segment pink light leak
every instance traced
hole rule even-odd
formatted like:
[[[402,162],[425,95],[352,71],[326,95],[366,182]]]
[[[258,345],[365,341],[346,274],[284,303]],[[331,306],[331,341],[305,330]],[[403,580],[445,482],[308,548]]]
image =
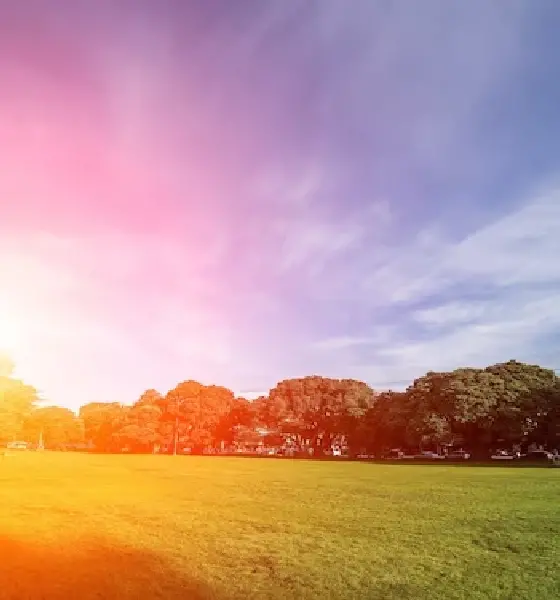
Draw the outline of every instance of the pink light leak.
[[[214,377],[216,366],[229,359],[230,337],[226,326],[227,314],[216,300],[220,280],[219,261],[224,245],[219,235],[221,214],[211,206],[221,184],[215,176],[210,182],[204,170],[188,168],[189,150],[176,154],[173,109],[189,102],[173,62],[153,56],[150,40],[126,46],[117,38],[93,45],[86,39],[45,26],[30,29],[18,22],[0,26],[0,203],[0,345],[13,355],[20,375],[36,385],[49,400],[75,407],[87,400],[132,400],[146,387],[174,385],[180,376]],[[203,118],[202,112],[193,104],[190,118]]]

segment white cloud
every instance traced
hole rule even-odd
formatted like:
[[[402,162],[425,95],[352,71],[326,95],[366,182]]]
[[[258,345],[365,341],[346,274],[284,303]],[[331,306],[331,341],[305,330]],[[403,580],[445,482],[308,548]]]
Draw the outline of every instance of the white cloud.
[[[540,341],[542,336],[554,332],[560,325],[560,290],[546,298],[535,296],[530,301],[527,297],[517,298],[503,303],[498,307],[491,303],[486,311],[480,311],[478,317],[467,324],[457,324],[451,331],[443,333],[435,332],[431,338],[423,341],[406,343],[377,351],[378,356],[390,364],[393,377],[411,379],[429,370],[448,370],[463,366],[482,366],[514,358],[531,362],[542,360],[544,352]],[[379,377],[380,373],[376,372],[369,376]],[[545,364],[544,366],[553,367],[557,365]],[[448,309],[451,305],[445,306],[441,309]]]
[[[428,370],[445,370],[467,365],[482,366],[512,358],[542,363],[546,366],[554,366],[554,350],[544,344],[544,339],[560,328],[560,193],[556,187],[530,198],[515,210],[454,243],[446,240],[444,235],[421,232],[403,252],[374,271],[365,284],[366,293],[362,293],[363,305],[373,312],[371,328],[359,337],[342,336],[319,341],[313,345],[316,351],[331,352],[345,362],[339,366],[350,376],[358,377],[381,387],[401,387]],[[376,322],[375,313],[381,310],[394,311],[390,321]]]
[[[560,189],[555,188],[530,199],[522,207],[473,233],[457,243],[434,241],[426,248],[424,231],[396,258],[373,272],[365,283],[366,291],[376,291],[375,297],[381,303],[414,302],[431,295],[439,294],[457,284],[471,284],[474,289],[483,284],[496,289],[514,285],[560,284],[560,235]]]
[[[361,224],[351,223],[345,226],[340,226],[336,224],[323,222],[308,222],[303,224],[293,223],[284,240],[280,269],[287,270],[296,267],[313,260],[315,269],[320,268],[325,261],[332,256],[356,246],[365,234]]]
[[[488,305],[482,302],[472,302],[458,301],[421,310],[415,311],[412,316],[414,320],[426,325],[442,326],[463,324],[474,321],[485,313],[488,309]]]
[[[365,345],[369,345],[376,342],[376,338],[345,336],[341,336],[339,337],[333,337],[324,339],[314,343],[313,347],[319,350],[327,350],[327,351],[343,349],[355,346]]]

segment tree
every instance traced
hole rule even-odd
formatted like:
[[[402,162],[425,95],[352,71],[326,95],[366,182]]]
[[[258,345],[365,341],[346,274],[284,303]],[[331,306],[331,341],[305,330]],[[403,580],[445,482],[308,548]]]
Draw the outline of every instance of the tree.
[[[93,445],[98,451],[105,452],[120,451],[122,446],[121,441],[118,434],[125,421],[126,414],[129,409],[118,403],[97,403],[93,402],[85,405],[80,408],[80,417],[83,421],[84,425],[86,442]]]
[[[551,414],[549,403],[555,396],[555,390],[558,384],[558,379],[553,370],[512,360],[505,363],[499,363],[486,368],[487,372],[499,377],[503,383],[503,391],[496,406],[494,418],[494,437],[508,441],[514,441],[518,442],[524,439],[529,440],[540,431]]]
[[[552,449],[556,449],[560,450],[560,378],[557,377],[553,385],[544,392],[541,397],[542,402],[541,411],[536,413],[535,419],[536,423],[532,433],[532,439],[538,444],[543,444]]]
[[[84,426],[82,420],[77,417],[70,409],[54,406],[37,408],[29,415],[24,424],[24,436],[27,441],[35,442],[42,437],[45,448],[52,449],[62,449],[74,445],[83,443],[84,439]]]
[[[508,445],[519,444],[534,432],[539,430],[548,417],[546,404],[556,381],[554,372],[535,365],[529,365],[515,361],[511,361],[481,369],[463,368],[450,372],[438,373],[430,372],[415,381],[407,390],[411,404],[409,429],[417,441],[433,443],[451,442],[462,439],[476,455],[486,456],[491,447],[500,444]]]
[[[5,443],[11,441],[22,434],[22,429],[25,419],[29,416],[38,400],[38,395],[36,390],[31,386],[27,385],[20,380],[11,377],[12,369],[12,363],[4,359],[0,377],[0,442]]]
[[[363,382],[351,379],[344,379],[340,381],[340,387],[343,401],[337,417],[337,423],[338,435],[343,437],[351,453],[356,454],[361,451],[360,444],[356,443],[362,430],[362,425],[368,412],[373,408],[376,402],[377,395],[371,387]]]
[[[0,442],[11,441],[23,434],[33,442],[42,434],[47,447],[64,447],[84,439],[100,451],[155,452],[161,444],[177,452],[178,447],[190,447],[195,453],[212,446],[242,444],[250,447],[260,443],[263,433],[258,427],[266,428],[264,442],[272,444],[291,444],[302,449],[325,450],[336,444],[344,445],[353,453],[365,452],[376,454],[392,448],[427,448],[447,444],[463,444],[476,455],[485,456],[498,445],[510,446],[535,442],[552,448],[560,446],[560,380],[552,370],[511,360],[484,368],[461,368],[448,372],[429,372],[418,378],[403,392],[388,391],[376,394],[366,383],[355,380],[312,376],[281,380],[268,394],[252,402],[234,396],[230,389],[189,380],[182,382],[164,396],[153,389],[146,390],[133,406],[124,406],[118,403],[89,403],[80,408],[80,419],[67,409],[56,407],[36,408],[37,391],[13,376],[13,362],[0,356]]]
[[[177,454],[178,444],[189,445],[194,452],[200,452],[204,447],[212,444],[216,437],[217,428],[222,418],[230,411],[234,401],[234,395],[232,391],[220,386],[211,385],[205,386],[193,380],[189,380],[179,384],[166,395],[165,402],[164,419],[173,423],[173,436],[172,441],[173,453]]]
[[[162,409],[157,403],[147,402],[144,396],[124,413],[121,425],[115,433],[115,435],[120,441],[122,446],[134,452],[156,452],[162,441],[162,429],[161,425]]]
[[[413,409],[409,395],[405,392],[397,392],[390,390],[376,394],[374,402],[359,421],[358,426],[355,430],[351,442],[355,453],[362,452],[370,454],[380,455],[385,451],[395,448],[406,447],[410,442],[409,432],[411,419],[414,415]]]
[[[164,397],[161,393],[154,389],[149,389],[142,393],[142,394],[136,403],[136,405],[142,405],[157,406],[162,407],[164,402]]]
[[[504,382],[497,376],[481,369],[463,368],[450,372],[429,372],[424,376],[417,379],[407,390],[409,401],[409,434],[416,444],[425,444],[436,445],[444,443],[450,444],[464,441],[471,449],[486,453],[491,440],[491,431],[494,421],[495,409],[504,390]]]
[[[217,446],[223,443],[231,446],[236,442],[240,442],[242,438],[245,442],[250,436],[248,432],[256,432],[256,428],[258,420],[257,407],[251,402],[244,398],[235,398],[232,403],[229,411],[222,416],[215,429],[215,443]],[[259,435],[255,433],[253,439]]]
[[[356,426],[358,421],[373,404],[374,398],[374,391],[365,383],[349,379],[342,380],[315,376],[283,380],[270,391],[268,398],[259,403],[261,418],[267,426],[295,439],[298,445],[308,445],[320,449],[327,449],[336,441],[343,442]]]

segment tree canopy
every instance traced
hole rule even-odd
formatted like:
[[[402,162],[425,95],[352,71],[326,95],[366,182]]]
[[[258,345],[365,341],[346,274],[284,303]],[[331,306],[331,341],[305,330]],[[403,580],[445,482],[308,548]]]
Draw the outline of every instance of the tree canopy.
[[[10,368],[6,367],[6,363],[4,363],[4,368],[0,370],[0,442],[5,443],[9,441],[13,441],[17,438],[21,437],[24,423],[35,407],[38,401],[38,395],[36,390],[31,386],[11,376],[12,370],[10,362]]]
[[[345,446],[350,453],[381,453],[392,448],[434,448],[444,445],[465,447],[483,456],[495,447],[535,443],[554,448],[560,446],[560,381],[552,370],[512,360],[482,368],[461,368],[446,372],[429,372],[413,381],[405,391],[374,390],[367,383],[351,379],[337,379],[315,375],[280,381],[264,396],[252,401],[235,397],[231,390],[217,385],[204,385],[189,378],[164,394],[148,388],[132,406],[114,402],[92,402],[81,407],[78,416],[68,409],[54,406],[39,407],[36,389],[12,377],[12,363],[5,359],[0,366],[0,441],[4,443],[20,436],[33,443],[41,436],[46,446],[52,448],[84,445],[101,452],[166,452],[181,451],[202,452],[220,448],[254,448],[259,445],[287,445],[306,453],[323,452],[335,446]]]

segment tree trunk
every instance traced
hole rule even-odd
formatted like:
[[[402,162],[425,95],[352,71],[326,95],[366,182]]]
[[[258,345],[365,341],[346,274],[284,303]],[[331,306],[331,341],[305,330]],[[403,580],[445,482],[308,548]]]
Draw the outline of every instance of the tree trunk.
[[[174,425],[173,442],[173,455],[175,456],[177,455],[178,437],[178,415],[175,419]]]

